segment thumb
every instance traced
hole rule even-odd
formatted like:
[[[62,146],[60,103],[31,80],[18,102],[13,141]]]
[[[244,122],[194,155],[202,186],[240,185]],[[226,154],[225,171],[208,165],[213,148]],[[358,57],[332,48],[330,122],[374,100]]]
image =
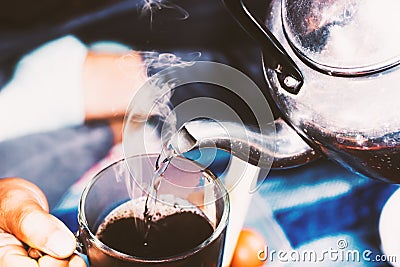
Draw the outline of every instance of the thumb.
[[[48,205],[45,197],[41,190],[33,184],[25,180],[17,178],[8,178],[0,181],[0,228],[16,237],[31,247],[38,249],[53,257],[60,258],[67,258],[73,253],[76,247],[76,241],[74,236],[62,222],[48,213]]]

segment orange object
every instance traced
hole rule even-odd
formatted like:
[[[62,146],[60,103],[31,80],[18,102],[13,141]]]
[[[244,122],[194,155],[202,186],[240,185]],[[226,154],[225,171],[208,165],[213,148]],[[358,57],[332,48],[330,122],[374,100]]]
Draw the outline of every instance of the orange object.
[[[255,230],[249,228],[245,228],[241,230],[235,250],[233,256],[231,263],[231,267],[257,267],[264,266],[265,261],[260,260],[258,256],[258,252],[266,247],[266,242],[260,233]]]

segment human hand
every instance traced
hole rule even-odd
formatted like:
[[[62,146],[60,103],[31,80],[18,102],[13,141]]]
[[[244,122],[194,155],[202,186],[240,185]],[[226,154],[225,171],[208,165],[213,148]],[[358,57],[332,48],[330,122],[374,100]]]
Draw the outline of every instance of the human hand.
[[[125,54],[92,52],[88,52],[86,59],[83,66],[82,81],[82,86],[84,102],[85,118],[87,121],[94,120],[101,120],[113,118],[124,117],[126,109],[137,90],[144,84],[147,78],[145,65],[140,54],[131,50]]]
[[[55,217],[48,213],[49,209],[46,198],[41,190],[33,184],[25,180],[18,178],[6,178],[0,180],[0,266],[5,267],[14,267],[18,266],[29,267],[82,267],[86,266],[85,262],[77,255],[72,254],[76,247],[76,240],[74,236],[64,224]],[[24,243],[30,247],[42,251],[45,255],[36,260],[29,257],[24,245]]]

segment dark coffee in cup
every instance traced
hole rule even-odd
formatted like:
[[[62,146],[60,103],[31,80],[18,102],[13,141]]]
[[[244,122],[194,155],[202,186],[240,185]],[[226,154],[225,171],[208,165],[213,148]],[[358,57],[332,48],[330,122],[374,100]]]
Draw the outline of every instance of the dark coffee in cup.
[[[101,241],[105,244],[119,251],[133,256],[137,256],[145,258],[156,258],[173,256],[195,248],[203,242],[213,233],[213,229],[207,220],[203,216],[190,212],[185,211],[165,216],[157,221],[149,223],[149,230],[143,229],[145,222],[141,219],[131,217],[114,219],[113,222],[108,224],[99,235]]]
[[[98,228],[96,235],[99,240],[110,248],[124,254],[154,262],[158,266],[176,266],[177,262],[173,263],[164,259],[177,258],[180,266],[211,266],[220,266],[222,259],[222,254],[220,246],[226,234],[221,235],[210,244],[203,244],[206,248],[199,249],[202,245],[214,232],[215,228],[198,207],[188,206],[188,202],[183,202],[175,201],[175,205],[173,206],[161,202],[157,203],[157,211],[150,222],[145,223],[143,212],[139,207],[143,207],[144,202],[136,200],[135,203],[129,201],[119,206],[108,214]],[[91,267],[102,267],[115,266],[115,261],[104,254],[97,257],[92,257]],[[120,266],[142,266],[139,262]],[[187,251],[198,251],[187,257]],[[145,265],[149,265],[148,261]]]
[[[152,183],[152,178],[154,174],[154,165],[157,155],[142,155],[128,158],[117,162],[109,166],[97,174],[86,187],[82,194],[78,215],[79,223],[78,245],[77,250],[85,254],[91,267],[135,267],[140,266],[175,267],[179,266],[198,267],[222,267],[225,239],[229,213],[229,199],[228,194],[221,181],[203,167],[184,158],[175,158],[176,164],[171,164],[165,172],[161,183],[157,184],[156,198],[147,190]],[[126,163],[133,167],[128,168]]]

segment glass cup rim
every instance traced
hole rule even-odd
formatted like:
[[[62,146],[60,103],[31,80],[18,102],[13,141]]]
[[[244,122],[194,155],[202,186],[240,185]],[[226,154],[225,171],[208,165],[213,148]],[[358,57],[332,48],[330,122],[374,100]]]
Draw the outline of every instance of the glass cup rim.
[[[147,258],[130,255],[116,250],[108,246],[98,239],[94,233],[89,228],[87,220],[84,211],[85,201],[91,187],[101,178],[103,173],[114,166],[124,163],[128,159],[132,158],[149,157],[153,156],[158,157],[159,154],[154,153],[152,154],[142,154],[120,159],[106,166],[101,170],[95,174],[93,178],[86,185],[81,195],[78,210],[78,221],[79,225],[78,238],[82,229],[90,236],[88,237],[95,245],[95,246],[108,255],[132,262],[153,263],[161,263],[172,262],[184,259],[199,252],[203,248],[217,239],[222,233],[222,231],[227,227],[230,208],[229,195],[221,180],[212,172],[198,163],[194,161],[181,156],[176,156],[181,159],[204,168],[200,171],[214,181],[217,185],[222,194],[221,198],[224,200],[224,209],[220,221],[212,233],[207,239],[197,246],[187,251],[174,255],[156,258]]]

